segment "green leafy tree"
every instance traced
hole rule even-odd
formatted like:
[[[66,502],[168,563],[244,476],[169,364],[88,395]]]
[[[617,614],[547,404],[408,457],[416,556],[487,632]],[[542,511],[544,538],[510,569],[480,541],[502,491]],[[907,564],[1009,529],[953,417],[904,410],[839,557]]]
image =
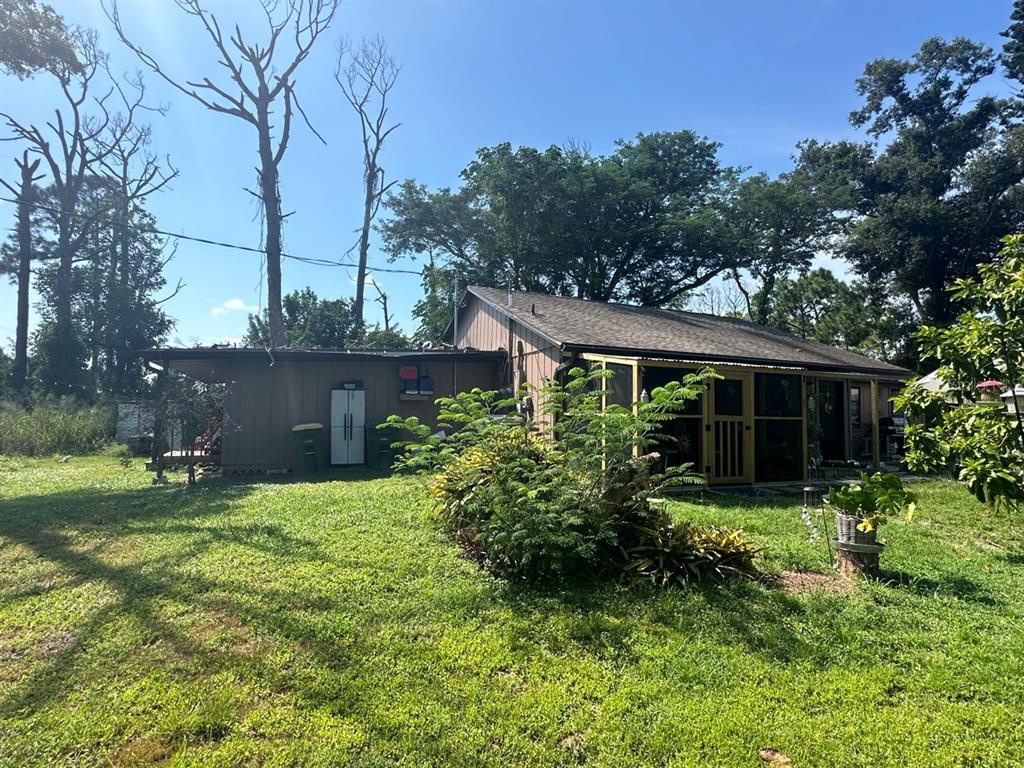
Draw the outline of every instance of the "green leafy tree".
[[[161,345],[174,324],[160,306],[171,296],[159,296],[167,284],[163,271],[170,257],[165,255],[165,240],[152,232],[156,220],[137,202],[125,211],[126,218],[99,219],[78,247],[72,271],[71,292],[72,318],[75,331],[74,346],[66,351],[52,332],[57,320],[58,264],[50,255],[55,250],[56,230],[45,208],[36,233],[44,263],[37,271],[38,309],[48,330],[37,337],[36,353],[37,367],[46,392],[58,385],[47,372],[57,366],[70,366],[73,355],[83,356],[75,371],[75,391],[66,393],[80,396],[99,391],[113,396],[136,394],[145,390],[145,369],[136,351]],[[118,209],[116,184],[107,178],[88,179],[79,204],[84,212]],[[43,193],[44,206],[53,193]],[[56,361],[45,360],[51,354],[58,356]]]
[[[1015,414],[1009,414],[1002,403],[980,402],[976,385],[983,380],[998,380],[1015,393],[1024,378],[1024,235],[1006,237],[996,261],[980,264],[977,277],[956,280],[949,293],[968,307],[949,328],[922,326],[916,334],[923,357],[939,360],[937,372],[946,390],[945,394],[929,391],[917,384],[907,387],[894,401],[897,407],[920,420],[907,428],[907,462],[914,471],[954,470],[978,498],[994,505],[1020,506],[1024,499],[1024,396],[1014,395]]]
[[[351,299],[330,300],[319,298],[312,289],[308,288],[287,293],[283,300],[285,346],[312,349],[344,349],[352,331],[355,320]],[[249,314],[248,329],[243,342],[249,346],[266,347],[270,345],[269,329],[266,310],[261,315]]]
[[[354,336],[356,320],[352,299],[321,299],[310,287],[287,293],[283,300],[286,346],[307,349],[405,349],[411,347],[411,341],[401,330],[393,326],[385,327],[379,324],[365,326]],[[250,314],[248,320],[248,328],[242,342],[248,346],[269,347],[269,331],[265,311],[262,315]]]
[[[631,141],[619,141],[613,154],[598,157],[581,147],[536,149],[505,144],[478,150],[476,158],[462,172],[462,188],[432,192],[408,180],[387,200],[391,217],[380,224],[385,246],[391,256],[432,254],[464,281],[601,300],[621,300],[651,306],[668,305],[736,264],[736,254],[725,211],[738,173],[717,160],[719,145],[686,130],[672,133],[641,134]]]
[[[429,345],[439,344],[448,325],[453,319],[456,284],[456,275],[453,269],[439,265],[431,256],[429,263],[423,269],[422,277],[423,297],[416,302],[411,313],[418,323],[416,330],[412,337],[411,341],[418,344]]]
[[[39,70],[57,72],[66,69],[76,69],[80,67],[69,32],[62,18],[51,6],[31,0],[0,0],[0,70],[21,79],[29,77]]]
[[[759,284],[755,295],[746,294],[749,318],[762,325],[769,322],[777,282],[795,271],[807,271],[817,253],[825,249],[829,236],[839,231],[839,221],[833,212],[838,206],[834,196],[814,183],[813,178],[799,168],[772,179],[763,173],[745,178],[740,185],[730,211],[730,220],[736,231],[737,247],[747,271]],[[736,282],[741,291],[746,290],[736,274]]]
[[[392,326],[386,328],[380,324],[375,324],[368,326],[363,325],[362,332],[349,345],[355,348],[379,350],[394,350],[409,349],[412,345],[412,341],[398,328]]]
[[[905,338],[912,329],[908,327],[907,314],[895,310],[890,300],[864,281],[848,283],[838,279],[829,269],[819,268],[795,278],[782,278],[776,283],[774,300],[764,323],[798,336],[885,360],[902,361],[908,358],[907,352],[897,340]]]
[[[873,142],[866,147],[850,144],[816,145],[813,169],[819,179],[847,180],[852,217],[847,234],[838,245],[836,253],[848,260],[858,274],[878,289],[908,297],[919,321],[945,326],[956,317],[959,299],[944,288],[955,280],[975,274],[976,266],[989,260],[1004,232],[1019,230],[1024,224],[1024,137],[1018,124],[1002,129],[1013,113],[1010,102],[980,92],[984,80],[994,73],[998,60],[990,48],[959,37],[949,43],[933,37],[925,42],[911,60],[881,59],[869,63],[856,86],[864,104],[850,115],[853,126],[864,128]]]
[[[1024,0],[1015,0],[1011,14],[1011,25],[1002,34],[1007,40],[1003,47],[1002,63],[1007,76],[1018,83],[1018,88],[1024,84]]]

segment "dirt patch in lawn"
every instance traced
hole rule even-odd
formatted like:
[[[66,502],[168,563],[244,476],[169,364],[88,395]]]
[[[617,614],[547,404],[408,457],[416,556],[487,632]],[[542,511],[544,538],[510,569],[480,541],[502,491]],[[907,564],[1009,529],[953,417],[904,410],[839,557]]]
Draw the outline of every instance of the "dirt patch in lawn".
[[[772,577],[773,586],[788,595],[801,595],[820,590],[836,594],[850,594],[856,591],[856,584],[851,579],[845,578],[836,573],[801,572],[795,571],[784,571]]]
[[[110,765],[119,768],[133,766],[158,766],[167,764],[174,755],[174,748],[158,736],[143,736],[133,740],[108,758]]]

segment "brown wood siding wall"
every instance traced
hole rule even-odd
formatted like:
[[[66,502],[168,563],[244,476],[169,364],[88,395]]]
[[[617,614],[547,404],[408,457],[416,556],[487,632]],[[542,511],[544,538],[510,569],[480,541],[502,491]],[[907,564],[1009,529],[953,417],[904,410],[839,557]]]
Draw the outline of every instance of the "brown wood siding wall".
[[[390,361],[349,363],[323,362],[278,362],[272,366],[263,362],[220,363],[212,375],[227,383],[224,405],[225,415],[222,443],[222,464],[226,469],[295,467],[291,429],[295,424],[318,422],[330,428],[330,391],[342,381],[362,381],[365,392],[367,430],[372,429],[392,414],[419,417],[424,423],[436,425],[437,409],[433,399],[477,387],[492,389],[497,385],[497,364],[493,362],[442,362],[419,364],[433,380],[435,394],[421,399],[402,399],[398,369],[412,361]]]
[[[561,361],[560,349],[549,341],[473,295],[469,295],[464,309],[460,312],[458,333],[454,341],[457,347],[492,351],[503,350],[510,357],[503,384],[519,384],[525,381],[537,387],[542,386],[546,380],[554,376],[555,370]],[[522,344],[522,357],[518,354]]]

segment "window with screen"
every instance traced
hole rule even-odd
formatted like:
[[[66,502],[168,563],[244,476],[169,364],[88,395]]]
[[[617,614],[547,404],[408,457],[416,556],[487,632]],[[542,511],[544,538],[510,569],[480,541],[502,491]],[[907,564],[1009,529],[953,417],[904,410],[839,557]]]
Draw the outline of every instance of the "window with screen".
[[[714,381],[714,407],[715,415],[724,416],[743,416],[743,380],[735,379],[720,379]]]
[[[606,369],[613,373],[612,377],[606,380],[606,405],[619,405],[625,407],[629,407],[633,404],[632,387],[632,366],[614,363],[606,363]]]
[[[659,425],[653,448],[661,457],[659,469],[690,464],[696,472],[703,472],[703,453],[704,443],[703,420],[703,394],[693,400],[687,402],[684,408],[677,417],[664,421]],[[646,391],[649,395],[656,389],[681,380],[687,375],[696,372],[691,369],[651,365],[642,367],[640,373],[641,389]]]
[[[755,481],[760,482],[777,482],[802,480],[804,473],[803,381],[800,375],[789,374],[757,373],[754,381],[755,419]]]

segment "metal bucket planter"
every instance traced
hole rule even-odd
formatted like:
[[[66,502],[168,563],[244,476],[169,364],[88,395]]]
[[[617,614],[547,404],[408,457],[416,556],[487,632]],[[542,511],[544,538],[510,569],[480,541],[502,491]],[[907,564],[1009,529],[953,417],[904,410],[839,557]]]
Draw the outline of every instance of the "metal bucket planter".
[[[866,532],[862,531],[857,527],[864,519],[836,511],[835,518],[838,542],[846,544],[867,545],[877,545],[876,537],[877,529]]]

